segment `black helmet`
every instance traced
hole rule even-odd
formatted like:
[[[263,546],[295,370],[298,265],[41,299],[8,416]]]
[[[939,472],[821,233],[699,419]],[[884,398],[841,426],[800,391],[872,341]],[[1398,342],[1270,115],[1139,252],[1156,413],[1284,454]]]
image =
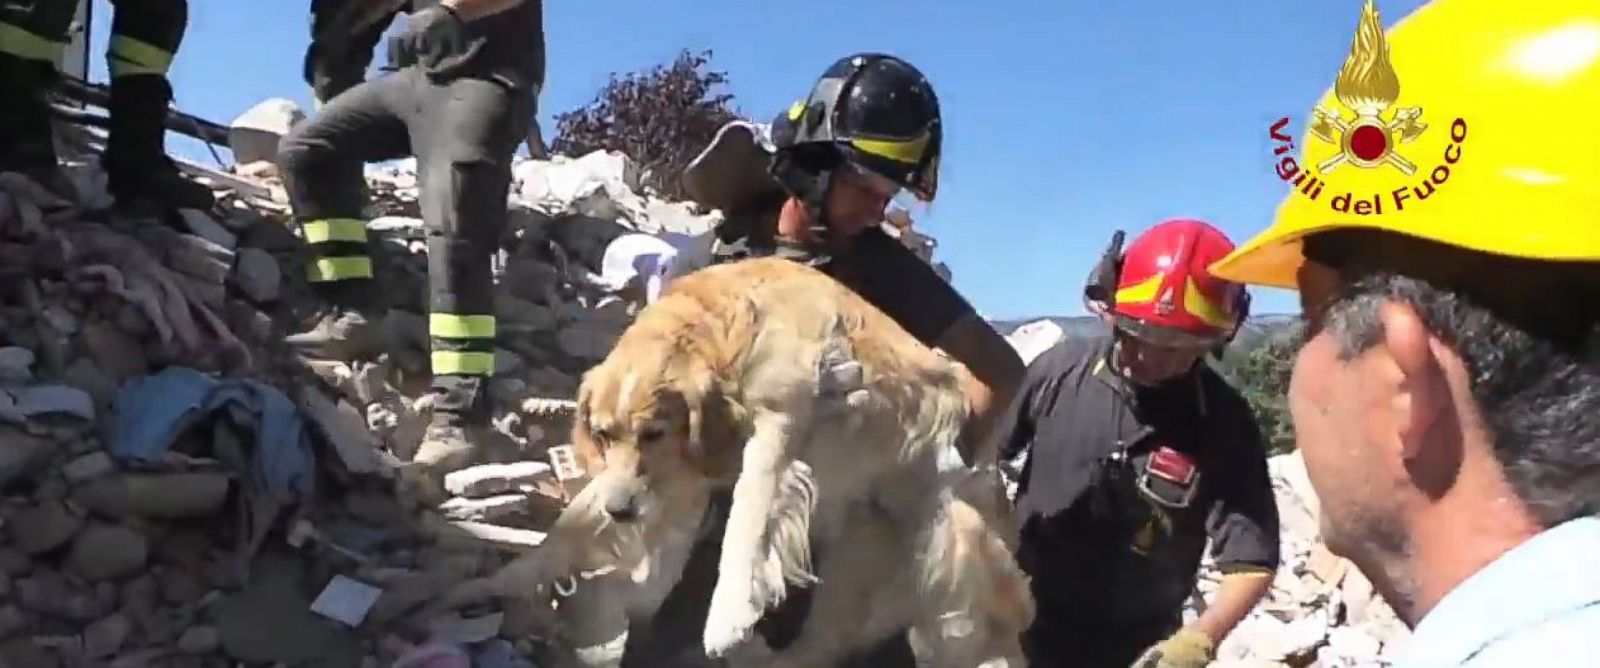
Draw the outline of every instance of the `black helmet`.
[[[806,99],[795,103],[773,123],[772,140],[779,151],[811,154],[800,162],[814,171],[830,170],[841,160],[888,179],[924,201],[933,201],[937,188],[942,133],[939,104],[930,83],[918,69],[898,57],[875,53],[858,53],[838,60],[826,70]]]

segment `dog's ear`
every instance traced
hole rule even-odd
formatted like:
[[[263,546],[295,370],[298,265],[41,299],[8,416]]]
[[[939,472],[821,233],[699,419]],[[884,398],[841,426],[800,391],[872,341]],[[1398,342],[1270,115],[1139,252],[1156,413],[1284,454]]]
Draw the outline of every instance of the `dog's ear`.
[[[587,374],[580,385],[576,403],[576,409],[571,428],[571,439],[574,452],[579,464],[590,477],[598,474],[603,467],[604,461],[603,454],[594,439],[590,429],[590,405],[594,395],[593,386],[597,379],[592,373]]]
[[[688,427],[687,454],[708,477],[721,477],[736,473],[743,435],[738,427],[740,408],[724,394],[708,372],[690,382],[684,397],[688,415]]]

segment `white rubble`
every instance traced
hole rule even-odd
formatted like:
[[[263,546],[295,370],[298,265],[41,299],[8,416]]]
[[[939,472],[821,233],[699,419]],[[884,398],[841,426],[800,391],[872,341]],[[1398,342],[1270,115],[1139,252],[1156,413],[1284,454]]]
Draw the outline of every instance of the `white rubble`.
[[[1298,451],[1269,458],[1269,467],[1279,510],[1282,560],[1267,599],[1250,614],[1218,648],[1216,665],[1261,667],[1316,666],[1320,668],[1389,666],[1388,654],[1410,634],[1389,606],[1378,596],[1367,579],[1352,564],[1328,551],[1319,538],[1319,504],[1305,474],[1305,465]],[[1209,555],[1203,561],[1197,596],[1192,597],[1184,617],[1192,619],[1204,610],[1204,598],[1215,593],[1221,577]]]
[[[1049,320],[1039,320],[1019,327],[1005,337],[1017,352],[1025,365],[1064,338],[1064,332],[1060,326]]]

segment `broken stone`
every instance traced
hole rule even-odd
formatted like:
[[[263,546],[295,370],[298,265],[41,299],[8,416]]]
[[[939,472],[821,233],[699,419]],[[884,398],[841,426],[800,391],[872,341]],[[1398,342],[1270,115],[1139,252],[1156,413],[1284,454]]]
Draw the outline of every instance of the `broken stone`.
[[[472,497],[483,497],[521,490],[525,487],[530,487],[543,480],[553,479],[554,474],[551,466],[545,462],[525,461],[505,464],[487,464],[470,467],[447,474],[444,479],[445,487],[452,495]]]
[[[234,283],[252,300],[258,303],[268,303],[278,300],[283,277],[277,260],[271,255],[259,249],[246,247],[239,251],[233,276]]]
[[[304,592],[307,584],[303,566],[296,555],[266,550],[251,565],[251,577],[247,588],[223,600],[217,621],[217,626],[223,650],[234,659],[252,662],[297,664],[317,659],[326,665],[353,665],[366,655],[361,642],[333,621],[322,618],[309,610],[311,600]]]
[[[9,521],[14,544],[29,555],[36,555],[51,551],[65,544],[75,536],[83,526],[84,518],[59,501],[50,501],[26,508]]]
[[[228,249],[234,249],[237,244],[237,237],[221,225],[208,213],[193,209],[181,208],[179,212],[181,218],[187,228],[195,235],[218,246]]]
[[[229,130],[228,142],[236,163],[250,163],[259,161],[276,162],[279,141],[296,125],[305,119],[305,114],[293,101],[283,98],[271,98],[258,103],[234,119]]]
[[[102,659],[117,653],[127,641],[133,630],[133,623],[124,615],[114,613],[85,627],[82,640],[84,656],[93,659]]]
[[[0,644],[0,665],[17,668],[58,668],[61,664],[58,658],[51,652],[43,647],[32,638],[14,638]]]
[[[176,645],[179,651],[189,654],[206,654],[216,651],[221,645],[221,638],[220,633],[216,627],[208,626],[196,626],[185,630],[178,640]]]
[[[13,483],[32,476],[49,463],[56,449],[50,441],[29,435],[11,427],[0,427],[0,492],[9,489]]]
[[[619,335],[617,332],[587,327],[570,327],[559,331],[558,341],[562,351],[572,357],[585,361],[596,362],[603,359],[614,346]]]
[[[31,368],[35,361],[35,354],[27,348],[15,346],[0,348],[0,383],[9,384],[21,384],[30,382],[34,379]]]
[[[182,473],[121,473],[94,480],[77,489],[73,494],[74,502],[110,519],[131,516],[155,519],[180,519],[210,516],[219,511],[226,500],[230,484],[229,476],[220,470]]]
[[[518,525],[514,518],[528,518],[528,497],[518,494],[510,494],[479,499],[461,498],[453,498],[441,505],[439,510],[449,519]]]
[[[82,340],[95,364],[118,382],[144,374],[149,367],[144,359],[144,348],[114,325],[97,319],[83,326]]]
[[[105,475],[115,470],[116,466],[108,454],[102,451],[97,451],[74,459],[62,467],[62,473],[68,482],[75,484]]]
[[[123,578],[139,572],[145,565],[149,550],[148,539],[141,533],[126,526],[96,524],[84,530],[76,539],[66,561],[67,568],[80,577],[92,582]]]

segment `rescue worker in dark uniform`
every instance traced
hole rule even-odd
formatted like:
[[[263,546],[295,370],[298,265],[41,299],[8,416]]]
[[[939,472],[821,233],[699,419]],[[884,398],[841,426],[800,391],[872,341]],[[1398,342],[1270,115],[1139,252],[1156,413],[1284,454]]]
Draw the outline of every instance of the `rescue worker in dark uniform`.
[[[101,164],[108,176],[108,189],[121,213],[140,217],[163,216],[174,208],[210,209],[215,199],[208,187],[183,177],[167,155],[164,146],[165,122],[172,93],[167,73],[187,27],[187,0],[112,0],[115,10],[106,57],[110,76],[109,133]],[[0,170],[25,173],[56,193],[70,197],[73,189],[59,169],[53,141],[47,93],[58,80],[57,66],[67,45],[66,36],[79,0],[0,1],[0,102]]]
[[[395,70],[342,91],[281,141],[279,158],[293,208],[311,252],[308,278],[330,306],[310,330],[288,337],[290,345],[317,356],[350,359],[374,357],[381,348],[374,318],[383,301],[375,285],[364,218],[363,162],[418,156],[421,213],[428,228],[429,296],[433,416],[406,480],[425,484],[471,463],[478,435],[486,435],[489,415],[488,381],[494,370],[495,321],[491,261],[506,213],[511,157],[535,108],[535,82],[542,70],[542,2],[536,0],[415,0],[405,27],[390,43],[390,66]]]
[[[314,101],[318,108],[340,93],[364,81],[378,41],[409,0],[311,0],[311,39],[303,59],[303,77],[312,90]]]
[[[1030,576],[1038,614],[1023,643],[1032,667],[1201,668],[1213,659],[1216,646],[1264,596],[1279,562],[1277,512],[1257,422],[1246,401],[1202,358],[1232,336],[1245,316],[1248,301],[1241,286],[1212,277],[1205,268],[1234,248],[1222,232],[1201,221],[1179,219],[1159,224],[1134,241],[1119,259],[1116,240],[1090,290],[1113,325],[1109,336],[1065,339],[1032,361],[1017,397],[995,430],[1003,460],[1026,456],[1018,482],[1019,564]],[[1207,538],[1224,576],[1220,590],[1196,622],[1182,626],[1182,606],[1192,593]]]
[[[774,122],[772,150],[751,150],[751,144],[734,142],[727,151],[761,156],[759,161],[709,169],[704,179],[686,172],[685,183],[700,202],[725,210],[725,221],[716,231],[715,262],[735,261],[745,257],[777,255],[812,264],[862,295],[924,344],[941,349],[971,372],[967,389],[971,418],[963,437],[966,444],[977,443],[1008,400],[1024,369],[1011,346],[927,263],[881,229],[888,204],[903,193],[927,203],[936,196],[942,134],[939,106],[930,83],[918,69],[898,57],[864,52],[842,58],[827,69],[806,99],[796,103]],[[716,500],[716,517],[691,557],[683,578],[653,620],[649,639],[630,637],[625,665],[667,666],[658,657],[692,655],[698,650],[717,571],[720,529],[729,499]],[[798,636],[809,608],[809,589],[792,589],[782,606],[756,626],[770,648],[781,649]],[[903,633],[851,662],[850,666],[889,668],[917,665]],[[745,184],[732,193],[706,192],[737,181]],[[972,463],[971,448],[962,453]]]

